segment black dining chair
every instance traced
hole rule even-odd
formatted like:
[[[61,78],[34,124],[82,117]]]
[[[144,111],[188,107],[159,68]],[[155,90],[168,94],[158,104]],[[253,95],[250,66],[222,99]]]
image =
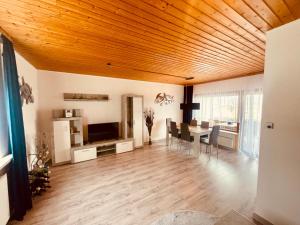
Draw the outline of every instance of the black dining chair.
[[[176,124],[176,122],[172,121],[170,121],[170,127],[171,137],[171,141],[170,148],[172,147],[174,140],[172,139],[175,139],[177,143],[177,150],[179,145],[180,140],[181,134],[180,134]]]
[[[180,129],[181,133],[181,138],[182,142],[188,144],[189,146],[188,145],[189,151],[189,155],[191,151],[191,146],[190,144],[194,141],[194,137],[190,135],[189,126],[189,125],[185,123],[181,123]]]
[[[208,147],[209,149],[209,154],[210,152],[209,158],[211,155],[212,147],[216,147],[217,149],[217,159],[218,157],[218,149],[219,151],[218,142],[218,138],[220,130],[220,126],[218,125],[214,125],[216,126],[213,126],[212,130],[208,138],[200,138],[200,154],[202,151],[201,144],[204,144],[206,147],[206,154],[208,151]]]

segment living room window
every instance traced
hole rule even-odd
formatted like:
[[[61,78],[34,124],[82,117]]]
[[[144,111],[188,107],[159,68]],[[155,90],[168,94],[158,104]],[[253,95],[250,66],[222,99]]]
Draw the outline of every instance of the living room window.
[[[7,118],[5,100],[3,78],[3,69],[2,64],[3,66],[2,57],[2,45],[0,42],[0,159],[8,154],[8,129]]]
[[[193,111],[194,115],[193,116],[199,121],[207,121],[230,122],[238,122],[239,118],[239,92],[230,92],[226,93],[219,93],[199,95],[194,95],[194,102],[200,103],[200,109],[202,110],[197,110]]]

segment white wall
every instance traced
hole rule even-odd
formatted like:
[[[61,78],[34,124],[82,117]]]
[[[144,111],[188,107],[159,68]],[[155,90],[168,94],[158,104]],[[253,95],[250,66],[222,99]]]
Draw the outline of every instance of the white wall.
[[[275,225],[300,225],[300,119],[300,20],[298,20],[268,32],[267,33],[267,38],[265,68],[264,87],[264,93],[260,153],[258,186],[255,212]],[[274,122],[274,129],[266,129],[265,122]]]
[[[121,95],[130,93],[144,95],[144,107],[152,107],[155,112],[154,124],[152,132],[152,139],[156,140],[165,138],[165,118],[170,117],[176,121],[182,121],[182,113],[179,106],[183,99],[183,86],[150,82],[121,79],[64,73],[45,71],[38,71],[39,105],[39,110],[38,114],[39,120],[39,127],[41,131],[50,132],[51,130],[52,109],[76,108],[83,109],[84,113],[84,118],[85,124],[90,123],[117,122],[121,122]],[[63,101],[63,92],[75,93],[108,94],[111,100],[104,102],[69,102]],[[175,103],[161,106],[153,103],[158,92],[165,92],[175,97]],[[148,133],[145,126],[144,136],[146,142],[148,139]]]
[[[262,88],[263,86],[263,74],[257,74],[259,75],[249,76],[219,81],[209,83],[199,84],[194,86],[194,95],[198,94],[207,93],[226,92],[242,90],[249,90],[257,88]]]
[[[37,73],[37,69],[34,67],[20,55],[16,52],[16,60],[19,78],[21,82],[21,77],[24,77],[25,82],[29,84],[32,87],[34,99],[34,103],[26,104],[24,101],[24,104],[22,108],[23,114],[24,126],[26,143],[27,153],[34,153],[35,151],[35,142],[37,131],[37,121],[38,99],[38,94]],[[30,163],[30,158],[29,161]]]

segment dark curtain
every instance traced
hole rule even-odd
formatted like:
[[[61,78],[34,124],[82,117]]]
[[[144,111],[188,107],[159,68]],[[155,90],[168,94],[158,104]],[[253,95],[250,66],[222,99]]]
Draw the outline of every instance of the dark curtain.
[[[15,55],[13,45],[6,37],[2,35],[3,45],[3,56],[4,78],[4,88],[6,100],[9,131],[9,150],[13,157],[10,174],[10,184],[9,188],[10,200],[12,211],[12,218],[19,220],[22,220],[27,210],[32,207],[31,193],[29,188],[28,171],[26,155],[26,148],[24,130],[22,110],[18,78]]]
[[[184,103],[193,103],[193,86],[185,86],[184,89]],[[183,109],[183,123],[187,123],[189,124],[191,122],[192,118],[192,109]]]

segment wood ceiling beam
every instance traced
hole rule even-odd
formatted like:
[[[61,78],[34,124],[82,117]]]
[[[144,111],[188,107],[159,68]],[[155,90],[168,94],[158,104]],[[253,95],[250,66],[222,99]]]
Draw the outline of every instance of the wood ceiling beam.
[[[40,31],[39,29],[35,30],[36,29],[30,29],[28,32],[28,29],[25,33],[21,33],[16,36],[22,37],[21,41],[26,42],[24,41],[28,40],[28,43],[35,43],[42,48],[46,45],[52,44],[56,41],[62,42],[63,40],[63,43],[61,43],[62,47],[73,47],[71,46],[64,45],[64,43],[69,43],[67,42],[79,44],[80,41],[81,43],[81,37],[76,37],[76,39],[74,34],[66,35],[66,40],[64,37],[61,33],[57,34],[53,34],[49,33],[48,34],[47,38],[43,37],[43,39],[38,39],[43,36],[42,35],[38,35]],[[99,39],[95,39],[95,41],[93,41],[93,40],[92,36],[88,36],[89,40],[89,42],[94,42],[95,46],[102,46],[102,47],[98,47],[100,53],[104,49],[105,49],[105,45],[107,45],[103,40]],[[229,68],[237,68],[241,67],[239,65],[235,65],[231,63],[222,63],[227,66],[226,70],[229,70]],[[20,30],[16,25],[17,24],[11,24],[11,26],[7,26],[10,30],[16,32]],[[84,49],[85,41],[88,39],[82,39],[82,41],[81,48]],[[199,64],[201,67],[200,63],[206,63],[206,59],[201,59]],[[26,24],[21,24],[18,26],[23,28]],[[223,65],[219,61],[215,66],[219,65]],[[125,49],[125,53],[126,51],[128,54],[128,50]],[[208,66],[212,64],[208,62]],[[36,35],[30,35],[32,34],[38,34]],[[102,44],[102,43],[105,44],[103,47]],[[118,51],[122,51],[119,48]],[[198,61],[192,61],[196,63]],[[27,39],[22,38],[24,37]],[[52,36],[52,39],[48,39],[51,38]],[[18,40],[17,38],[16,41],[18,41]],[[107,50],[110,51],[110,49]],[[73,41],[71,40],[74,39]],[[123,51],[124,52],[124,48]]]
[[[205,49],[206,50],[205,54],[209,56],[210,55],[215,54],[212,56],[217,57],[221,57],[225,59],[229,59],[230,55],[221,55],[219,54],[223,52],[222,51],[216,52],[211,51],[213,50]],[[162,40],[161,41],[161,37],[154,36],[152,35],[151,39],[153,42],[153,38],[158,38],[158,43],[159,45]],[[190,51],[194,52],[196,53],[194,54],[199,54],[199,52],[195,52],[195,50],[190,47],[187,50],[187,46],[186,49],[190,54]],[[232,60],[238,62],[240,62],[236,60],[241,60],[239,59],[243,56],[234,56],[236,57],[232,59],[230,58]],[[129,25],[118,28],[114,28],[121,32],[120,28],[121,29],[124,29],[129,27],[127,26]],[[70,6],[73,8],[68,8],[68,10],[71,10],[75,8],[76,10],[76,6]],[[111,27],[112,25],[113,24],[104,25],[102,24],[100,25],[108,27],[107,26]],[[132,29],[128,31],[127,30],[127,34],[129,32],[133,32],[136,30]],[[85,9],[78,9],[77,14]],[[82,16],[81,21],[84,17],[85,16],[90,17],[91,15],[87,14],[89,15],[83,15],[83,18]],[[242,61],[241,63],[247,64],[251,64],[252,62],[251,63]],[[169,45],[170,48],[170,45],[174,46],[174,42],[171,42]],[[132,33],[132,36],[135,36],[135,33]],[[99,21],[92,21],[96,23]],[[185,46],[179,46],[181,47],[185,47]],[[166,43],[163,44],[166,45]],[[77,18],[79,19],[81,18]],[[205,47],[207,47],[206,45]]]
[[[154,15],[153,15],[149,13],[154,11],[152,9],[150,12],[144,11],[142,10],[144,9],[134,8],[134,10],[132,5],[128,5],[120,4],[121,1],[110,1],[111,4],[114,4],[115,7],[121,7],[123,8],[119,8],[120,12],[118,10],[118,14],[122,14],[124,10],[125,11],[137,15],[137,16],[145,18],[150,17],[152,21],[156,21],[157,24],[161,26],[165,24],[163,19],[156,20],[154,19],[159,17],[160,16],[159,11]],[[237,42],[233,43],[239,46],[234,49],[247,50],[248,52],[252,50],[249,46],[253,46],[258,52],[252,54],[256,55],[258,53],[264,54],[264,51],[256,46],[257,45],[253,45],[253,40],[250,42],[249,40],[246,44],[242,44]],[[180,20],[176,21],[180,23],[172,24],[176,27],[172,29],[178,29],[179,26],[180,28],[182,23],[184,28],[186,26],[185,24],[189,25],[190,29],[184,29],[181,33],[182,35],[186,35],[188,30],[189,34],[191,33],[189,32],[195,32],[199,31],[199,27],[193,27],[184,21]],[[215,38],[214,39],[215,43],[225,47],[225,46],[230,48],[231,44],[229,44],[225,41],[221,39]],[[202,31],[206,36],[205,40],[206,39],[210,41],[211,37],[214,37],[210,34]],[[199,38],[199,34],[196,35],[192,33],[193,36],[196,40],[198,36]],[[170,23],[166,22],[166,27],[170,27]],[[142,11],[138,14],[136,11],[138,10]],[[241,36],[236,36],[237,40]],[[231,39],[229,40],[234,40],[234,38],[229,38]],[[226,36],[226,40],[230,39],[227,37]],[[264,43],[262,43],[262,48],[264,45]],[[222,27],[222,24],[218,26]],[[127,9],[130,8],[130,11]]]
[[[155,81],[178,84],[200,83],[250,75],[262,72],[264,67],[265,45],[265,32],[300,17],[300,4],[298,0],[138,0],[19,0],[0,0],[0,30],[6,31],[18,51],[30,62],[39,69],[88,74],[149,81]],[[182,78],[192,76],[196,78],[191,81],[186,81]]]
[[[58,28],[61,24],[60,25],[59,23],[55,25],[55,26],[57,30],[57,26]],[[38,21],[40,21],[40,18],[34,18]],[[187,57],[190,57],[189,51],[187,54]],[[48,22],[48,28],[50,26],[50,22]],[[110,32],[108,30],[105,31]],[[199,56],[195,57],[196,58]],[[34,19],[33,17],[32,19]],[[112,38],[111,36],[110,38]],[[74,20],[74,22],[75,22],[75,21]],[[43,22],[42,21],[42,23],[43,23]],[[41,29],[41,28],[40,27],[40,29]],[[79,28],[78,27],[78,29],[79,29]],[[147,45],[146,44],[146,46],[147,46]],[[202,60],[202,59],[201,58],[201,60]]]
[[[273,28],[277,27],[282,25],[283,23],[277,15],[266,5],[264,1],[260,0],[244,0],[245,4],[258,16],[260,17]]]
[[[298,19],[296,18],[300,18],[300,1],[298,0],[285,0],[285,2],[290,12],[292,12],[292,13],[294,17],[294,18]]]
[[[92,74],[104,76],[109,76],[114,73],[114,77],[125,78],[129,74],[135,74],[134,79],[139,80],[146,80],[157,81],[157,78],[166,80],[164,81],[170,84],[170,80],[173,80],[173,77],[167,76],[164,74],[159,74],[153,75],[153,72],[146,72],[138,73],[142,71],[140,71],[124,67],[123,66],[119,67],[114,67],[110,68],[105,65],[101,64],[98,59],[92,58],[87,58],[84,60],[82,60],[78,57],[83,54],[78,55],[73,54],[66,60],[61,61],[59,60],[53,60],[53,57],[49,57],[49,51],[40,51],[35,57],[41,58],[45,61],[45,65],[51,62],[52,67],[48,68],[43,66],[39,66],[38,69],[42,69],[58,71],[63,72],[74,72],[80,67],[85,74]],[[207,80],[211,79],[211,75],[200,75],[200,77],[195,77],[194,81],[200,82],[199,79],[203,80]],[[188,83],[184,79],[180,78],[176,78],[179,84],[183,84]],[[230,77],[230,74],[226,74],[222,73],[221,76],[224,77]],[[68,68],[67,70],[63,70],[59,68]],[[16,46],[22,51],[22,47]],[[24,52],[28,52],[27,48]],[[56,50],[51,53],[57,52]],[[105,71],[103,72],[97,72],[100,71]],[[64,53],[65,51],[61,52]],[[243,73],[247,74],[246,72]]]
[[[166,6],[163,10],[164,12],[168,12],[169,14],[190,24],[198,29],[206,28],[207,32],[212,31],[214,35],[218,34],[220,38],[223,37],[223,39],[231,45],[247,47],[248,49],[250,45],[252,50],[264,54],[264,43],[258,39],[249,41],[244,37],[247,31],[243,30],[241,36],[237,31],[241,32],[239,27],[235,27],[235,32],[225,25],[220,21],[226,21],[227,18],[223,16],[216,11],[212,8],[202,3],[200,7],[196,7],[187,3],[183,1],[169,0],[163,0],[161,3],[160,0],[155,0],[155,6],[159,9],[164,2]],[[202,2],[199,0],[198,5]],[[252,44],[255,42],[256,44]]]
[[[283,23],[287,23],[292,21],[296,19],[289,9],[284,0],[263,0],[268,6],[280,19]]]
[[[49,52],[52,48],[58,51],[62,51],[59,49],[68,49],[70,56],[75,51],[82,54],[83,58],[86,58],[88,52],[93,58],[99,58],[103,59],[102,56],[106,56],[105,61],[101,64],[106,65],[108,61],[114,64],[119,64],[129,66],[138,66],[135,64],[128,65],[128,63],[134,63],[126,54],[126,58],[123,56],[118,57],[114,55],[112,56],[108,54],[109,53],[100,49],[101,53],[101,57],[93,52],[95,48],[94,45],[81,45],[80,41],[81,40],[77,39],[77,45],[73,46],[69,46],[64,43],[54,45],[51,40],[47,40],[47,43],[41,45],[41,41],[36,41],[28,37],[27,42],[22,41],[28,45],[35,46],[40,46],[41,51],[45,51]],[[204,67],[200,66],[198,72],[203,73],[212,71],[214,73],[220,73],[226,71],[228,73],[236,71],[244,71],[247,69],[235,68],[230,68],[223,70],[218,68],[208,67]],[[161,62],[159,67],[155,67],[156,64],[153,62],[146,64],[143,61],[134,59],[136,63],[143,62],[140,66],[149,68],[150,65],[154,70],[159,70],[164,69],[166,71],[172,71],[172,66],[170,69],[169,64],[165,64]],[[185,70],[181,70],[181,73],[191,73],[192,71],[189,72],[187,67]],[[176,66],[174,73],[181,67]],[[193,72],[197,73],[197,71],[194,67]],[[19,36],[24,36],[24,34],[20,33]],[[162,65],[166,66],[162,69]],[[62,38],[59,39],[63,42]],[[53,38],[55,41],[55,35]],[[84,49],[84,52],[81,50]],[[117,59],[118,61],[114,61]],[[198,74],[191,74],[196,75]],[[55,54],[55,52],[52,53]]]

